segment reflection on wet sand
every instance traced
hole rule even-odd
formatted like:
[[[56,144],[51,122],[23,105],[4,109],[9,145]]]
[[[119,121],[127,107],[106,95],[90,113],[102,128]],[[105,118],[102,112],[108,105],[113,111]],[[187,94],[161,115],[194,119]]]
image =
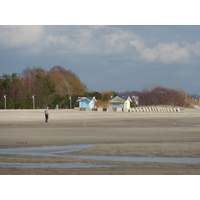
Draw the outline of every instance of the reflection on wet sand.
[[[178,157],[151,157],[119,156],[108,156],[86,155],[65,155],[68,153],[78,151],[100,145],[98,144],[80,144],[82,145],[60,146],[39,147],[25,148],[12,148],[8,149],[8,148],[0,150],[0,155],[5,156],[26,156],[49,157],[56,157],[63,158],[80,160],[97,161],[107,161],[138,162],[149,162],[182,163],[191,163],[189,164],[195,163],[200,164],[200,158]],[[101,167],[110,167],[114,165],[110,165],[94,164],[77,162],[73,163],[66,162],[48,163],[16,163],[0,162],[0,168],[78,168]]]

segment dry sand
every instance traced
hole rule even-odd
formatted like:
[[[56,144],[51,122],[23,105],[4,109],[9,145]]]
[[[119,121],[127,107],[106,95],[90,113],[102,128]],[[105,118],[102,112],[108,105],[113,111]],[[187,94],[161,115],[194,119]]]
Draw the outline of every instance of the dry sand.
[[[97,155],[120,156],[148,156],[171,157],[200,157],[200,120],[200,110],[197,106],[195,109],[185,109],[180,112],[150,112],[152,113],[112,112],[80,111],[70,110],[50,110],[50,116],[48,124],[44,122],[44,110],[0,110],[0,148],[60,145],[85,144],[99,143],[98,146],[72,153],[76,155]],[[101,168],[57,169],[27,169],[5,168],[0,168],[0,174],[80,174],[151,174],[200,174],[200,168],[199,164],[160,163],[152,162],[153,163],[133,162],[99,161],[83,161],[86,162],[109,164],[117,164],[120,166]],[[8,157],[0,156],[0,162],[65,162],[66,159],[57,158],[13,157]],[[75,162],[72,160],[66,160],[69,162]]]

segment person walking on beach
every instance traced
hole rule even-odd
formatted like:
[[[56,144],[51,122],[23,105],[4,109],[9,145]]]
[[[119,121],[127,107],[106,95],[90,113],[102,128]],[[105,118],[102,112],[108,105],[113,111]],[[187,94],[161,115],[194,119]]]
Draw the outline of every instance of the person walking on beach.
[[[45,121],[47,124],[49,117],[49,110],[48,112],[49,107],[47,105],[45,112],[44,110],[45,117]]]

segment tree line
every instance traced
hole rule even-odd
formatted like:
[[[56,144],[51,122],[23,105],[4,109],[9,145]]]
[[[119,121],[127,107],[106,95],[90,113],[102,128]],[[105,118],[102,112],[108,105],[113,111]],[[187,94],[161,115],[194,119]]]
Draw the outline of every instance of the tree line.
[[[15,108],[13,109],[29,109],[33,108],[33,97],[35,100],[35,108],[43,108],[47,106],[47,105],[54,109],[56,105],[64,108],[69,107],[69,96],[72,100],[72,107],[76,102],[78,96],[83,95],[87,92],[87,88],[85,84],[81,82],[75,73],[70,70],[67,70],[60,66],[54,66],[48,71],[41,68],[25,68],[21,74],[14,73],[10,74],[3,74],[0,78],[0,96],[2,97],[0,101],[0,108],[3,109],[5,105],[3,97],[6,95],[6,107],[9,109]]]
[[[144,89],[142,92],[136,91],[128,91],[121,93],[120,94],[120,95],[133,96],[138,96],[139,100],[139,104],[143,106],[147,106],[166,105],[172,106],[189,107],[192,105],[190,100],[192,95],[188,95],[186,92],[181,89],[171,89],[159,86],[155,86],[157,87],[150,88],[152,87]]]
[[[139,97],[139,105],[163,105],[180,106],[187,107],[191,105],[200,101],[200,96],[196,95],[190,95],[186,94],[183,90],[179,89],[170,89],[159,86],[146,88],[142,92],[136,91],[128,91],[119,93],[112,91],[103,91],[99,92],[95,91],[88,91],[87,86],[81,82],[79,78],[75,73],[60,66],[54,66],[48,71],[41,68],[25,68],[21,74],[14,73],[10,74],[4,74],[0,76],[0,109],[5,109],[5,100],[4,96],[6,96],[6,108],[11,109],[33,109],[33,99],[34,101],[34,108],[44,108],[48,105],[50,108],[54,108],[58,105],[59,108],[71,108],[78,107],[77,99],[81,96],[92,97],[96,97],[97,101],[95,104],[96,107],[108,107],[109,105],[108,101],[111,97],[116,96],[135,96]]]

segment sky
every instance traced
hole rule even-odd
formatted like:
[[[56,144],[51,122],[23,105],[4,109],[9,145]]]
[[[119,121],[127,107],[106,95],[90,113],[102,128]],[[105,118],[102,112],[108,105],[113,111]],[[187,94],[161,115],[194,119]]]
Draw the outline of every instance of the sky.
[[[129,91],[141,91],[146,88],[158,85],[163,87],[175,89],[180,88],[186,92],[192,94],[200,94],[200,80],[199,76],[200,72],[200,26],[180,25],[173,26],[167,25],[104,25],[106,26],[98,25],[37,25],[16,25],[12,26],[6,25],[0,25],[0,74],[7,73],[21,73],[27,67],[41,67],[46,70],[48,70],[56,65],[72,70],[80,79],[87,86],[88,90],[100,91],[105,90],[112,90],[118,92]]]
[[[140,91],[157,86],[160,86],[173,89],[181,89],[190,94],[200,94],[200,81],[199,77],[200,71],[200,31],[198,11],[198,7],[195,0],[191,0],[189,3],[177,0],[176,2],[170,0],[162,2],[155,0],[150,1],[144,0],[138,2],[127,0],[122,1],[114,0],[107,1],[103,0],[98,4],[91,0],[80,1],[80,0],[67,2],[62,0],[57,0],[56,5],[52,2],[35,0],[32,4],[21,0],[17,1],[12,1],[12,8],[10,5],[11,1],[7,1],[1,4],[0,21],[0,76],[4,73],[21,73],[26,67],[40,67],[48,71],[54,66],[58,65],[73,71],[87,87],[89,91],[112,90],[116,92],[135,91]]]

